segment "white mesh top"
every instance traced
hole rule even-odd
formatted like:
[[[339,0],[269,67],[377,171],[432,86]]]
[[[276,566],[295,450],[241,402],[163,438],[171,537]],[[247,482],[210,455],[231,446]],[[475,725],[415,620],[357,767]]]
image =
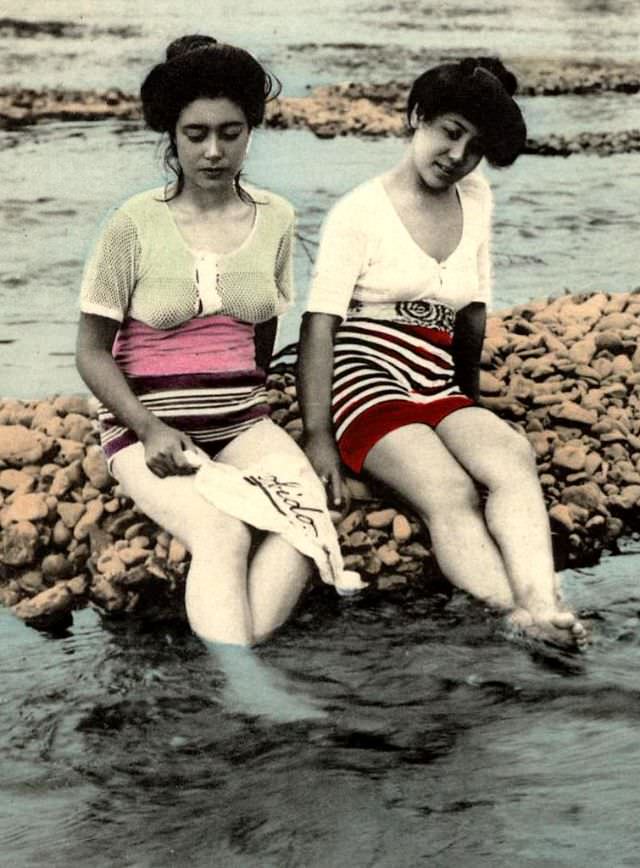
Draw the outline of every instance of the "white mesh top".
[[[455,250],[441,263],[421,249],[413,239],[399,217],[379,177],[367,181],[340,199],[328,214],[324,224],[307,306],[307,311],[333,314],[345,319],[351,299],[367,304],[427,300],[443,302],[457,310],[473,301],[491,302],[491,282],[489,248],[492,206],[492,191],[483,176],[475,172],[463,179],[457,186],[463,219],[461,238]]]
[[[86,265],[81,289],[80,304],[82,312],[103,316],[121,322],[129,316],[157,329],[169,329],[197,316],[206,316],[217,313],[252,323],[263,322],[284,311],[293,300],[293,278],[292,255],[294,231],[294,210],[286,200],[272,193],[246,186],[256,204],[256,215],[253,229],[242,245],[232,252],[218,255],[196,253],[188,247],[164,198],[164,188],[145,191],[131,198],[111,214]]]

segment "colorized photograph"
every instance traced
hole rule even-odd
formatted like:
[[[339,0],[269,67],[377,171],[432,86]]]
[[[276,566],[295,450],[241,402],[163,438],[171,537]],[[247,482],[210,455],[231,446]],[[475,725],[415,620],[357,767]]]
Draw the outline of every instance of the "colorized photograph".
[[[634,0],[397,0],[146,2],[90,0],[5,0],[0,16],[0,166],[5,192],[0,205],[0,675],[2,682],[0,822],[3,856],[12,868],[339,868],[599,868],[637,865],[640,606],[640,10]]]

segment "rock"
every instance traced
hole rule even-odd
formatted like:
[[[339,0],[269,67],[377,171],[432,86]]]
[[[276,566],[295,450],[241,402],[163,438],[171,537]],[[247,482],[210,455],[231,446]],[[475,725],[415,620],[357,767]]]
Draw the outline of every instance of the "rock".
[[[104,509],[102,502],[99,500],[95,500],[88,503],[85,511],[74,527],[73,534],[74,538],[78,540],[82,540],[89,536],[90,530],[93,525],[96,525],[102,516]]]
[[[65,496],[74,483],[67,468],[58,468],[52,480],[49,490],[49,493],[59,498]]]
[[[85,454],[85,449],[82,443],[66,438],[61,437],[56,439],[59,449],[57,460],[62,464],[70,464],[76,461],[82,460]]]
[[[386,590],[406,585],[407,581],[406,577],[401,575],[395,574],[396,575],[382,576],[377,580],[377,588],[380,590]]]
[[[61,554],[48,554],[43,560],[41,566],[43,575],[48,579],[57,579],[70,577],[71,571],[71,565],[65,556]]]
[[[347,536],[362,524],[365,515],[363,510],[358,509],[349,513],[349,514],[342,519],[338,526],[338,532]]]
[[[26,464],[37,463],[41,461],[45,450],[45,441],[40,433],[32,431],[22,425],[0,425],[0,461],[6,462],[9,466],[20,468]]]
[[[596,335],[595,340],[596,350],[606,350],[615,355],[623,351],[624,347],[624,343],[619,333],[612,331],[604,331]]]
[[[76,597],[85,595],[89,587],[89,580],[87,576],[83,575],[79,575],[67,580],[66,585],[67,589]]]
[[[364,569],[367,574],[371,576],[375,576],[379,574],[382,569],[382,561],[374,551],[365,559]]]
[[[72,412],[67,415],[64,420],[64,427],[65,435],[68,439],[76,441],[80,443],[84,443],[88,435],[93,432],[93,422],[85,416]]]
[[[66,626],[69,622],[69,615],[73,606],[73,595],[64,584],[57,584],[52,587],[43,591],[32,598],[23,600],[11,608],[13,613],[28,624],[38,629],[53,629],[60,626]]]
[[[573,516],[569,507],[565,504],[555,504],[549,511],[549,518],[558,523],[568,531],[571,532],[575,527]]]
[[[84,396],[60,396],[53,401],[53,408],[57,414],[64,416],[71,414],[77,414],[81,416],[86,416],[90,415],[90,408],[89,399]]]
[[[107,578],[111,579],[123,575],[126,571],[124,562],[114,550],[108,549],[98,557],[96,564],[97,571]]]
[[[499,395],[503,389],[503,383],[494,375],[484,370],[482,370],[480,374],[480,390],[482,395]]]
[[[375,511],[368,514],[366,518],[366,522],[369,527],[379,529],[389,527],[392,523],[397,514],[397,510],[390,508],[382,510]]]
[[[550,409],[550,416],[557,421],[562,422],[566,422],[572,425],[589,428],[595,424],[598,420],[597,413],[592,410],[588,410],[571,401],[563,403],[560,407]]]
[[[359,530],[354,532],[347,537],[347,545],[352,549],[370,548],[372,544],[372,541],[369,535],[363,531]]]
[[[412,528],[410,523],[404,515],[399,514],[394,517],[392,524],[392,535],[398,544],[402,544],[408,541],[412,535]]]
[[[71,540],[72,536],[71,531],[60,518],[54,525],[52,538],[54,543],[59,547],[65,546]]]
[[[59,502],[57,509],[58,513],[63,523],[68,529],[73,530],[86,510],[86,505],[79,503]]]
[[[35,525],[28,520],[10,524],[0,535],[0,563],[12,566],[23,566],[33,564],[36,559],[36,553],[40,543],[40,536]]]
[[[35,483],[34,477],[24,471],[13,469],[0,470],[0,489],[11,492],[20,491],[25,493],[31,490]]]
[[[176,539],[174,537],[169,544],[168,555],[167,559],[169,564],[179,564],[186,560],[188,553],[184,545]]]
[[[609,507],[614,509],[617,507],[625,511],[631,510],[640,503],[640,486],[639,484],[625,486],[622,490],[620,494],[610,497],[608,503]]]
[[[557,467],[567,470],[574,471],[580,471],[585,467],[587,456],[587,451],[585,447],[578,443],[572,443],[558,447],[553,451],[552,464]]]
[[[595,339],[590,337],[573,344],[569,350],[568,356],[571,361],[578,365],[590,365],[597,350]]]
[[[36,493],[18,494],[9,507],[4,508],[0,516],[0,524],[3,528],[13,522],[30,521],[36,521],[47,518],[48,512],[48,507],[44,495]]]
[[[603,508],[605,504],[605,498],[598,485],[592,482],[588,482],[581,485],[567,486],[562,493],[562,502],[566,504],[573,503],[589,511],[599,510]]]
[[[88,448],[86,456],[82,462],[82,468],[92,486],[100,491],[105,490],[111,484],[112,480],[108,471],[106,460],[102,448],[96,445]]]
[[[152,553],[148,550],[126,546],[118,550],[117,557],[128,567],[141,563],[147,559]]]
[[[111,613],[123,610],[127,601],[126,594],[115,586],[105,576],[97,576],[92,582],[89,590],[90,598],[98,607]]]
[[[55,408],[48,402],[44,401],[37,404],[35,408],[31,422],[31,429],[39,430],[42,425],[50,419],[55,418],[57,415]]]
[[[396,567],[401,561],[401,557],[397,550],[393,549],[389,543],[378,548],[376,551],[377,556],[384,565],[390,567]]]

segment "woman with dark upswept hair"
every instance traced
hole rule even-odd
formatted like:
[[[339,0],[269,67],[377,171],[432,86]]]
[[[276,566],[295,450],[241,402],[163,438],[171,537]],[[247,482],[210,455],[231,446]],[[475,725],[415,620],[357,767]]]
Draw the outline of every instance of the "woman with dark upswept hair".
[[[408,98],[407,117],[411,140],[396,166],[345,195],[334,207],[325,222],[301,336],[299,382],[307,454],[337,505],[343,498],[342,464],[355,474],[363,472],[385,484],[411,505],[427,525],[439,567],[452,583],[506,613],[514,629],[564,647],[582,649],[586,643],[586,631],[574,615],[561,604],[553,564],[549,524],[532,451],[525,437],[478,403],[480,359],[491,287],[489,248],[492,199],[489,185],[476,169],[483,158],[498,168],[512,164],[525,146],[526,126],[515,99],[516,77],[495,58],[471,58],[430,68],[415,80]],[[487,491],[484,509],[477,494],[478,483]]]
[[[240,469],[273,452],[311,468],[294,441],[269,419],[265,375],[272,354],[277,317],[291,302],[294,211],[281,196],[243,184],[241,174],[253,129],[263,122],[266,101],[274,95],[274,81],[248,51],[199,35],[176,39],[168,47],[165,61],[152,68],[141,88],[144,117],[150,128],[168,136],[167,163],[177,175],[172,184],[133,196],[111,214],[87,265],[82,285],[77,364],[86,383],[100,401],[101,440],[114,475],[142,511],[186,544],[192,556],[186,584],[186,612],[193,630],[220,655],[268,637],[290,614],[310,575],[309,561],[280,536],[255,534],[246,523],[217,509],[197,491],[187,451]],[[246,676],[260,678],[247,692],[263,697],[268,687],[251,654],[234,654],[226,662]]]

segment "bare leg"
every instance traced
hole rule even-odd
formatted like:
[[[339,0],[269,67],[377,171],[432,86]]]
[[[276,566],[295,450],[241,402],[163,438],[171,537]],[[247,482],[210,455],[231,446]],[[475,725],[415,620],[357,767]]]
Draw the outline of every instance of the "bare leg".
[[[253,624],[254,640],[260,641],[266,638],[287,619],[309,579],[312,569],[309,560],[298,552],[289,543],[277,536],[269,533],[256,552],[249,567],[249,602]],[[247,466],[266,454],[277,452],[301,463],[307,473],[314,473],[304,453],[284,431],[268,419],[257,424],[229,444],[218,456],[219,461],[241,468]]]
[[[272,631],[283,622],[293,607],[309,574],[309,567],[299,555],[287,546],[288,551],[277,545],[276,537],[266,537],[253,559],[250,574],[248,568],[251,534],[246,524],[217,510],[196,491],[192,476],[156,477],[146,466],[142,447],[137,444],[118,454],[114,461],[114,472],[126,492],[147,515],[183,542],[193,555],[185,589],[187,614],[194,632],[202,639],[226,677],[225,700],[234,710],[281,721],[324,717],[324,712],[306,699],[295,695],[282,676],[260,660],[248,646]],[[257,608],[257,636],[248,589],[257,581],[261,587]],[[265,586],[266,574],[273,580],[271,595]]]
[[[261,544],[252,559],[249,570],[249,603],[252,617],[254,642],[260,642],[266,639],[287,620],[309,580],[312,570],[311,562],[278,535],[269,534]]]
[[[422,424],[413,424],[392,431],[376,443],[366,457],[364,469],[399,493],[423,518],[429,529],[435,555],[442,571],[454,585],[491,604],[503,609],[513,609],[515,602],[501,555],[486,526],[474,483],[433,430]]]
[[[188,618],[193,629],[204,641],[241,645],[252,644],[253,630],[247,590],[247,563],[250,544],[250,531],[242,522],[223,513],[207,502],[195,489],[193,476],[172,476],[160,479],[146,467],[142,445],[136,444],[117,454],[114,460],[114,472],[126,492],[143,512],[185,544],[192,556],[187,582],[185,599]]]
[[[437,434],[452,454],[472,477],[486,486],[488,493],[485,515],[489,531],[499,546],[516,604],[514,623],[526,629],[530,626],[545,638],[584,645],[587,633],[571,612],[561,609],[558,600],[556,577],[554,571],[549,522],[538,478],[533,452],[527,440],[495,415],[483,408],[474,407],[460,410],[446,418],[437,428]]]

